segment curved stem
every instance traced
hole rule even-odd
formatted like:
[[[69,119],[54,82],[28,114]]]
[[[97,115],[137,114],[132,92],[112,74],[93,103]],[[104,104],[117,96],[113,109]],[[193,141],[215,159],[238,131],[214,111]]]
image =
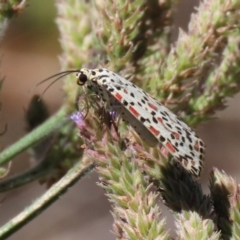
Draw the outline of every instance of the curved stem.
[[[44,195],[39,198],[32,204],[18,215],[0,228],[0,239],[5,239],[10,236],[27,223],[43,211],[50,205],[58,199],[60,195],[61,195],[71,186],[88,172],[93,168],[92,161],[85,157],[82,161],[80,161],[73,166],[63,178],[50,188]]]
[[[54,164],[48,161],[42,161],[40,164],[34,167],[28,171],[23,173],[0,182],[0,193],[12,190],[26,184],[41,178],[45,176],[53,169],[54,165]]]
[[[45,122],[40,126],[35,129],[15,143],[1,152],[0,157],[0,166],[7,163],[14,157],[21,152],[22,152],[31,146],[32,146],[51,133],[61,126],[67,120],[66,117],[67,112],[65,107],[62,107],[57,113],[57,114],[53,116]]]

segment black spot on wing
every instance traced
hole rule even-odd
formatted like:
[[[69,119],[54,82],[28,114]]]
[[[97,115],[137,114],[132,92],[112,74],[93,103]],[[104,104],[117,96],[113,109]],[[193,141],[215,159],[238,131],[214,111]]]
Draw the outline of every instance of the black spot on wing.
[[[159,139],[161,142],[165,142],[167,140],[162,136],[161,135]]]
[[[144,123],[146,120],[144,117],[140,117],[140,121]]]
[[[154,123],[158,124],[158,121],[157,120],[153,115],[152,119]]]

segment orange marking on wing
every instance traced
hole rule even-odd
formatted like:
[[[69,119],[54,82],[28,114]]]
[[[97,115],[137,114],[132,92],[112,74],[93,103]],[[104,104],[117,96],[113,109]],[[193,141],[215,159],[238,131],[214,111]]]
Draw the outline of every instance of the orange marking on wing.
[[[155,135],[159,135],[160,132],[154,128],[155,127],[150,126],[150,131]]]
[[[124,93],[128,94],[128,92],[125,88],[123,89]]]
[[[117,98],[120,102],[122,100],[122,96],[118,93],[115,94],[116,100]]]
[[[162,118],[158,117],[157,119],[161,124],[163,122]]]
[[[139,113],[131,106],[130,105],[129,109],[135,117],[138,117],[139,115]]]
[[[150,103],[148,103],[148,106],[154,110],[157,111],[158,109],[156,106]]]
[[[194,149],[197,151],[199,151],[199,145],[197,141],[194,146]]]
[[[175,132],[175,133],[172,134],[174,135],[176,139],[179,139],[180,135],[179,134]]]
[[[171,152],[175,152],[175,150],[173,146],[170,142],[167,142],[166,146],[170,151]]]

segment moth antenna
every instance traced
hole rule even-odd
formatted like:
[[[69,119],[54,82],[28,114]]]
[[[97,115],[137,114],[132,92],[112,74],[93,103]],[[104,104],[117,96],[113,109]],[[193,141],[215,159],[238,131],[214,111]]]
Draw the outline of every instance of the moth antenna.
[[[63,77],[67,76],[69,74],[73,73],[77,73],[80,71],[78,70],[69,70],[61,72],[60,72],[56,74],[52,75],[49,77],[45,79],[44,79],[38,83],[31,89],[30,90],[29,92],[33,91],[36,87],[44,83],[53,78],[57,77],[58,78],[53,81],[53,82],[49,84],[40,96],[39,99],[40,100],[44,94],[49,88],[50,87],[56,82]]]
[[[62,78],[63,77],[71,73],[76,73],[80,71],[78,70],[69,70],[61,72],[60,72],[56,74],[52,75],[49,77],[45,79],[44,79],[35,85],[38,86],[47,81],[51,79],[60,75],[62,75]],[[61,77],[61,76],[58,78],[59,80]]]
[[[39,99],[40,100],[48,89],[55,83],[60,79],[70,74],[72,72],[65,72],[65,73],[63,72],[61,73],[62,75],[58,77],[46,87],[40,96]],[[44,82],[48,80],[52,79],[50,78],[46,79],[45,78]],[[56,75],[58,74],[56,74],[53,76],[51,77],[55,77],[57,76],[61,74]],[[43,81],[40,81],[42,82],[37,85],[38,86],[39,84],[43,83]]]

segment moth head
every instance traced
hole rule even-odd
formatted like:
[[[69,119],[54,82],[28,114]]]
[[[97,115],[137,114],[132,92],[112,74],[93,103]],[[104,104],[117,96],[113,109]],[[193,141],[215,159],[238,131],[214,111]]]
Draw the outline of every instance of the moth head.
[[[90,71],[87,69],[83,68],[76,74],[77,80],[77,84],[83,86],[90,78]]]

